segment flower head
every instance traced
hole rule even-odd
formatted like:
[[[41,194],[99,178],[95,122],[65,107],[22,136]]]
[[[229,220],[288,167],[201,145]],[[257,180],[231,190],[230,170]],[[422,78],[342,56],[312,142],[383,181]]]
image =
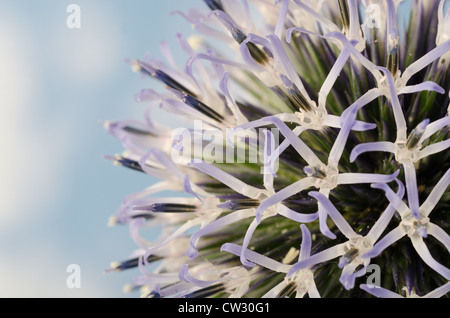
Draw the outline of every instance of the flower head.
[[[120,271],[137,267],[141,273],[128,288],[139,289],[144,297],[353,297],[448,296],[450,238],[448,216],[450,173],[449,113],[450,61],[449,17],[444,0],[418,0],[405,7],[402,1],[341,0],[337,1],[278,0],[268,1],[204,0],[205,8],[176,13],[188,21],[202,38],[188,39],[177,33],[178,44],[188,56],[184,70],[176,68],[167,44],[161,46],[170,66],[159,60],[137,60],[129,62],[133,70],[162,83],[166,90],[143,89],[135,99],[146,107],[144,119],[104,123],[107,131],[120,140],[125,150],[121,155],[105,157],[115,163],[161,180],[142,191],[126,196],[111,224],[129,225],[131,236],[139,248],[128,260],[112,264],[108,271]],[[179,128],[153,121],[150,109],[159,108],[186,121],[186,127]],[[372,264],[380,268],[383,286],[375,286],[364,278]],[[149,229],[159,229],[161,237],[151,242],[143,237]],[[404,25],[402,16],[411,16]]]

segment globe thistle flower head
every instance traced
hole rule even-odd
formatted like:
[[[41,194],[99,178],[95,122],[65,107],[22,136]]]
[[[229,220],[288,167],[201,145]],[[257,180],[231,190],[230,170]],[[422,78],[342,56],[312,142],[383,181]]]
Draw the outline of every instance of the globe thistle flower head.
[[[119,155],[105,157],[115,164],[149,175],[159,180],[142,191],[126,197],[110,223],[129,226],[130,235],[139,248],[125,261],[113,263],[107,271],[140,270],[128,290],[140,289],[142,297],[299,297],[448,297],[450,274],[449,200],[450,168],[449,110],[450,12],[445,1],[343,0],[333,1],[281,0],[204,0],[204,8],[176,13],[189,22],[200,35],[189,39],[177,34],[178,45],[188,56],[183,69],[177,66],[166,43],[160,45],[168,63],[152,59],[128,61],[133,70],[162,83],[161,90],[143,89],[135,100],[145,106],[144,119],[104,123],[108,132],[120,140],[125,150]],[[153,122],[152,109],[158,108],[185,121],[185,127],[173,127],[168,123]],[[146,231],[160,231],[160,237],[153,242],[144,238]],[[367,274],[375,268],[375,283]]]

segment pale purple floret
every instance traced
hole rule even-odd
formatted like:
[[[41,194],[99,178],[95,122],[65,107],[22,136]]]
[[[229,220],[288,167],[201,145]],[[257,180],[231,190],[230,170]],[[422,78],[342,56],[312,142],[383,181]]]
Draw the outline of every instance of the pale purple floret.
[[[402,220],[399,226],[390,232],[374,245],[373,249],[362,256],[372,258],[380,254],[388,247],[405,236],[409,237],[414,247],[424,262],[437,272],[447,279],[450,279],[450,270],[436,261],[429,252],[424,240],[429,234],[433,236],[444,245],[450,253],[450,236],[443,230],[435,224],[430,222],[429,216],[435,206],[450,184],[450,168],[433,189],[424,203],[420,206],[420,214],[419,218],[413,218],[411,209],[402,201],[400,197],[384,184],[374,184],[372,187],[383,190],[387,198],[399,213]]]

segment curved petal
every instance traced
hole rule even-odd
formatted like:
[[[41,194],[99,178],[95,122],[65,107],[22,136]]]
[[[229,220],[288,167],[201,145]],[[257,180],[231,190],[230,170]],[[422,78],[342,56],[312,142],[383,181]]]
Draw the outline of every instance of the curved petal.
[[[278,208],[278,214],[296,222],[303,223],[308,223],[313,222],[319,218],[319,214],[318,212],[309,214],[305,214],[294,211],[281,204],[280,204]]]
[[[419,84],[410,86],[406,86],[400,89],[400,90],[397,95],[416,93],[416,92],[427,91],[432,91],[437,92],[441,94],[445,94],[445,90],[442,87],[435,83],[430,81],[426,81]]]
[[[189,273],[188,266],[186,263],[182,268],[179,273],[179,279],[183,281],[187,282],[199,287],[208,287],[221,281],[222,280],[208,281],[198,280]]]
[[[412,214],[416,219],[420,219],[419,212],[419,201],[417,184],[415,167],[413,163],[403,163],[406,182],[406,187],[409,206]]]
[[[450,236],[440,227],[432,223],[428,223],[427,233],[433,236],[434,237],[446,247],[446,248],[450,253]]]
[[[315,198],[323,207],[339,229],[348,239],[350,239],[357,236],[357,235],[342,215],[334,206],[329,199],[322,194],[318,192],[309,192],[310,196]]]
[[[263,201],[257,209],[256,216],[259,223],[260,222],[263,212],[272,206],[283,201],[296,194],[310,187],[314,186],[314,178],[308,177],[300,180],[281,190],[275,194]]]
[[[294,148],[307,163],[312,166],[318,166],[322,164],[322,163],[315,153],[286,125],[283,121],[276,117],[270,117],[265,120],[272,123],[279,129],[281,133],[290,143]]]
[[[259,222],[255,219],[254,219],[248,228],[245,235],[243,242],[243,244],[240,256],[240,260],[243,265],[247,267],[254,267],[255,265],[254,263],[250,262],[246,259],[246,254],[247,248],[249,245],[254,232],[259,224]]]
[[[372,295],[381,298],[405,298],[400,295],[391,291],[388,290],[381,287],[375,286],[373,285],[364,284],[360,285],[360,288]]]
[[[349,184],[372,183],[388,183],[393,181],[399,175],[399,170],[390,175],[377,174],[365,173],[342,173],[338,175],[338,179],[337,184]]]
[[[413,63],[406,68],[401,77],[406,84],[412,76],[417,73],[443,55],[449,51],[450,51],[450,40],[448,40],[441,44]]]
[[[197,242],[201,237],[217,230],[223,227],[228,225],[239,221],[246,218],[254,216],[254,209],[248,209],[246,210],[241,210],[237,211],[215,220],[198,231],[191,236],[190,241],[190,247],[186,251],[187,256],[192,259],[196,256],[198,252],[196,246]]]
[[[371,143],[366,143],[357,145],[352,151],[350,157],[350,162],[354,162],[358,156],[364,153],[369,152],[386,152],[395,153],[396,151],[396,147],[394,143],[388,142],[375,142]]]
[[[419,142],[419,144],[421,144],[427,139],[440,130],[447,126],[450,126],[450,116],[445,116],[447,117],[442,118],[427,125],[426,129]]]
[[[393,192],[393,191],[387,184],[383,183],[378,183],[370,185],[372,188],[379,189],[384,191],[387,198],[390,202],[400,214],[402,216],[404,216],[410,212],[409,208],[396,193]]]
[[[393,204],[391,202],[377,221],[372,227],[366,237],[372,241],[372,242],[376,242],[382,234],[387,227],[393,216],[396,210]],[[402,182],[397,179],[396,180],[399,188],[396,194],[399,198],[403,198],[405,192],[405,188]]]
[[[449,282],[444,285],[423,296],[422,298],[439,298],[445,295],[450,292],[450,282]]]
[[[373,123],[368,123],[356,120],[354,124],[351,129],[354,131],[364,131],[371,130],[377,128],[377,125]],[[324,126],[326,126],[336,128],[341,128],[341,122],[340,117],[333,115],[328,114],[325,119]]]
[[[280,63],[286,75],[291,82],[295,85],[310,104],[314,104],[310,97],[303,84],[298,74],[288,56],[279,38],[276,35],[272,34],[268,36],[268,38],[272,44],[275,55]]]
[[[311,234],[308,228],[303,224],[300,226],[302,233],[302,242],[299,255],[299,261],[303,260],[310,256],[312,240],[311,239]]]
[[[318,106],[324,109],[326,108],[326,100],[332,88],[348,60],[350,56],[350,51],[346,48],[344,48],[337,59],[324,82],[318,94],[319,97],[318,102]]]
[[[422,204],[421,209],[422,213],[426,216],[428,216],[432,211],[450,184],[450,169],[448,169],[446,173],[444,175],[439,181],[428,196],[424,203]]]
[[[342,243],[329,248],[323,251],[313,255],[305,259],[298,262],[292,266],[287,275],[288,276],[292,275],[296,272],[302,269],[310,267],[315,265],[338,257],[344,255],[344,249],[345,243]]]
[[[405,117],[399,100],[394,81],[394,79],[390,71],[383,67],[375,67],[375,69],[381,71],[385,74],[385,78],[387,83],[387,85],[389,92],[389,96],[387,96],[390,100],[394,115],[394,117],[397,127],[397,140],[407,140],[407,126]]]
[[[263,190],[254,187],[247,184],[236,178],[216,167],[210,164],[204,162],[198,163],[194,162],[190,164],[200,171],[216,179],[222,183],[226,185],[237,192],[249,197],[253,199],[257,199],[260,195]]]
[[[415,249],[423,261],[434,270],[444,277],[445,279],[450,280],[450,269],[449,269],[436,261],[432,256],[429,251],[426,245],[421,237],[412,237],[411,241]]]
[[[246,250],[245,253],[246,258],[250,261],[263,267],[271,270],[277,272],[287,273],[291,266],[289,265],[283,264],[265,256],[250,250]],[[241,246],[231,243],[226,243],[221,247],[221,251],[229,252],[239,257],[242,253],[243,248]]]
[[[390,232],[376,244],[373,247],[370,251],[360,256],[363,258],[372,258],[376,257],[382,253],[386,248],[393,244],[404,236],[405,236],[405,232],[400,228],[402,227],[398,227],[396,228]]]
[[[449,148],[450,148],[450,139],[447,139],[447,140],[433,144],[430,145],[421,150],[419,156],[419,160],[431,155],[444,151]]]

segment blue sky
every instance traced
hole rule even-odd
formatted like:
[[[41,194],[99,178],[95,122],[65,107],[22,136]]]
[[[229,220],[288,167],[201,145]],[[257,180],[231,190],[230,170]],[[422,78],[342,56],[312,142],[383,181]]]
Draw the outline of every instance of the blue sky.
[[[159,41],[167,39],[172,48],[176,48],[175,34],[180,30],[186,36],[192,33],[190,25],[178,15],[168,15],[175,9],[185,10],[194,6],[203,6],[200,0],[95,0],[64,1],[60,0],[1,0],[0,5],[0,39],[2,46],[0,53],[0,143],[3,155],[0,160],[1,193],[0,206],[0,297],[127,297],[121,289],[137,273],[103,274],[110,261],[126,259],[136,246],[129,237],[128,227],[107,227],[107,221],[116,211],[125,195],[142,189],[154,182],[150,177],[111,165],[101,157],[121,152],[122,146],[102,129],[101,121],[127,118],[138,118],[144,113],[144,106],[134,102],[134,95],[144,88],[156,86],[153,81],[145,80],[130,70],[124,59],[142,58],[148,51],[152,57],[160,58]],[[81,289],[68,289],[66,285],[66,266],[77,263],[81,269]],[[66,8],[73,2],[81,7],[81,29],[68,29]],[[177,61],[185,61],[185,57],[174,51]]]

